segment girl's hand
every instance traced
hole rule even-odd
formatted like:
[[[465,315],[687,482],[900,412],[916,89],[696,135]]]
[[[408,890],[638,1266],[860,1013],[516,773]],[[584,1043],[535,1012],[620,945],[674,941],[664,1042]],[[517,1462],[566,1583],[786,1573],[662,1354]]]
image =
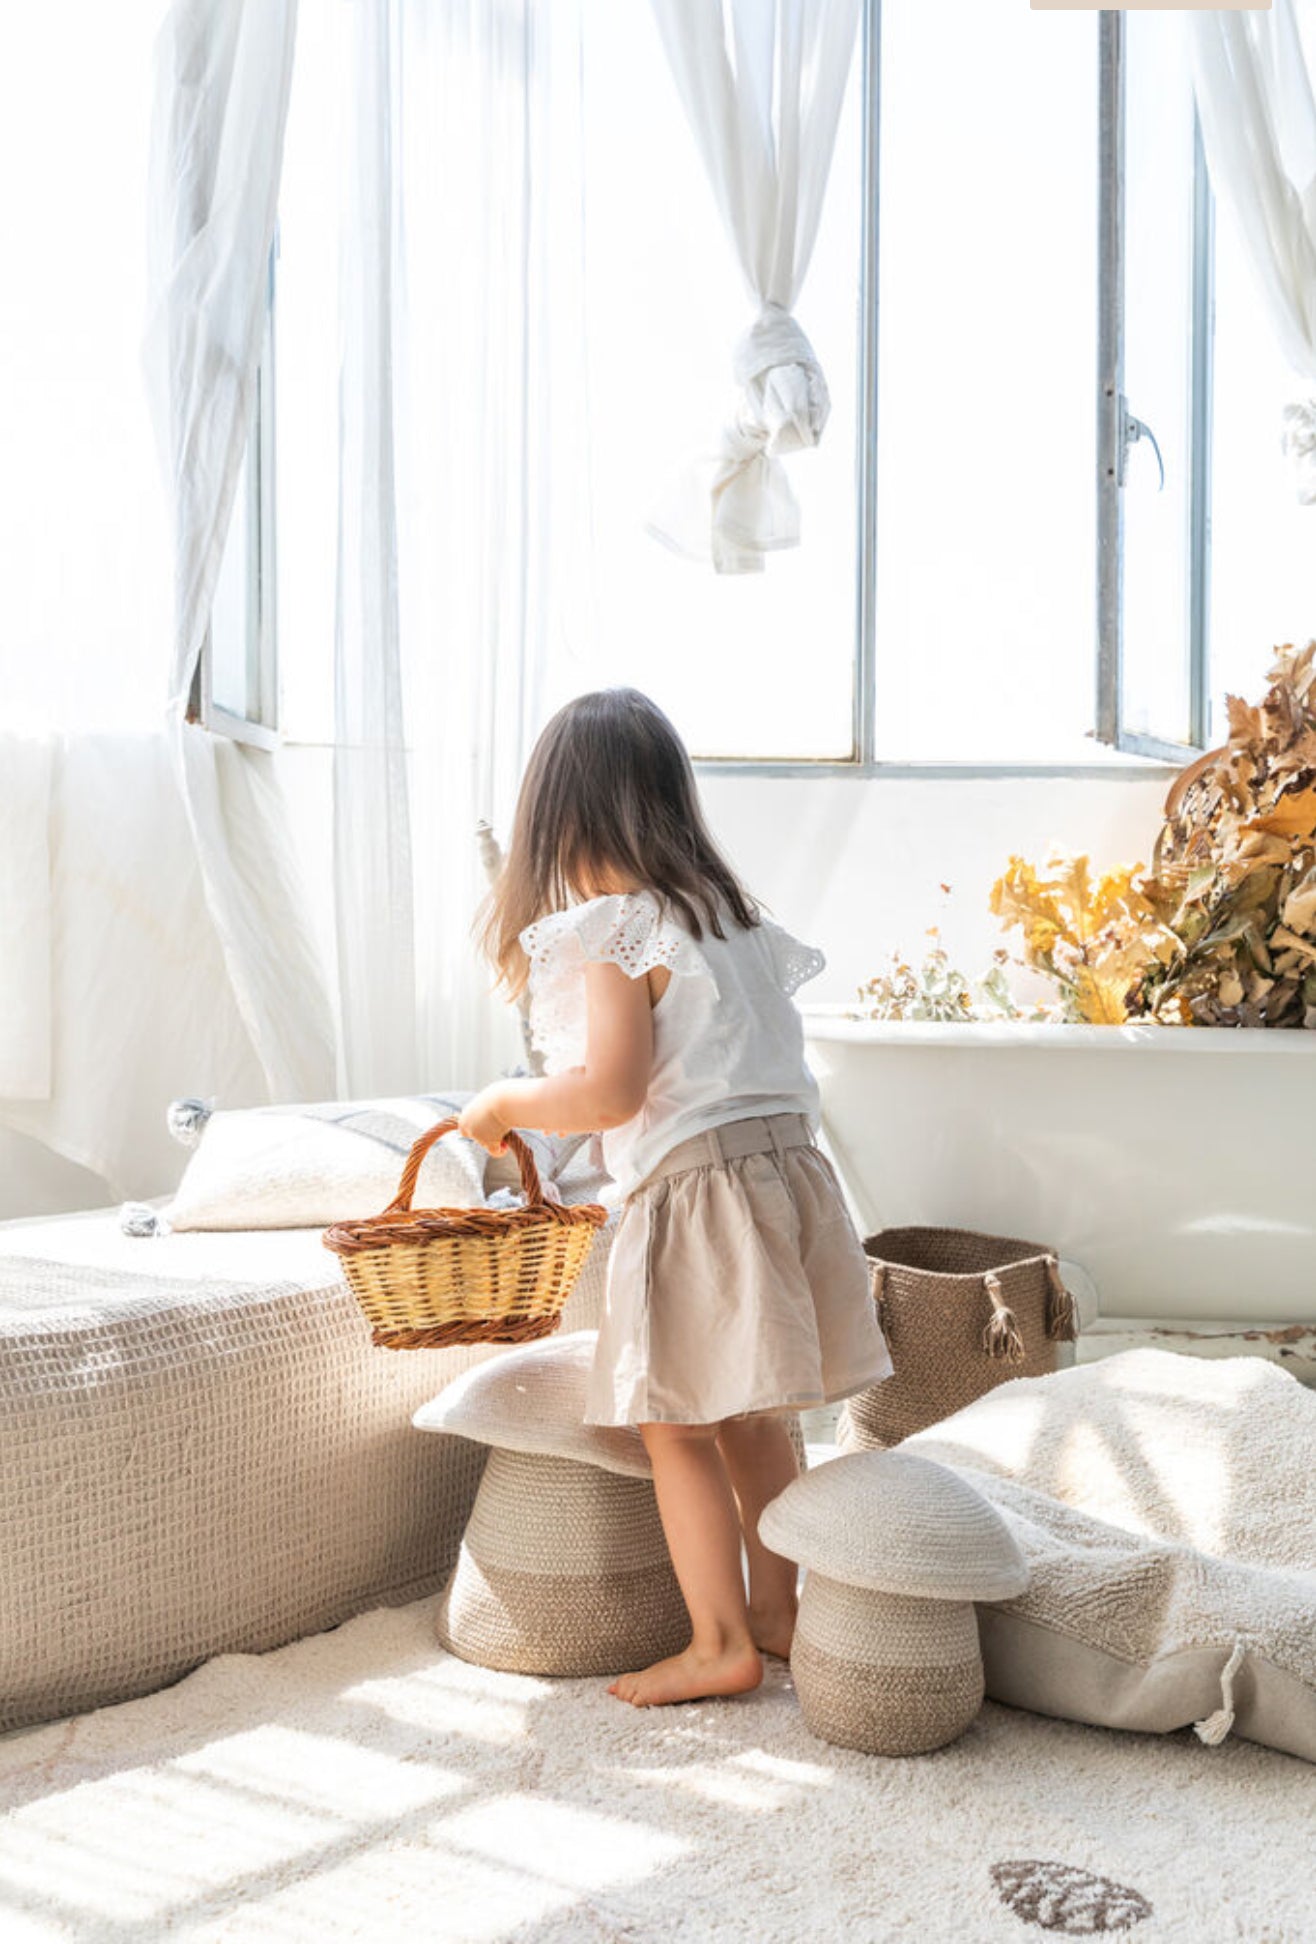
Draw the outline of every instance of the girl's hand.
[[[491,1155],[500,1155],[506,1152],[505,1137],[512,1122],[501,1102],[501,1089],[496,1083],[485,1088],[471,1099],[458,1117],[458,1128],[462,1134],[486,1149]]]

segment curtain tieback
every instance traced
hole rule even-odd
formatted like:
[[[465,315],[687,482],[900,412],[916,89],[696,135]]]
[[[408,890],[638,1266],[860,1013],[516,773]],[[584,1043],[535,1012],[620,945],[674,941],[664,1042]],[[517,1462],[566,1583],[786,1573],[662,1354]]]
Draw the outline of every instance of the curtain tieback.
[[[767,552],[800,543],[799,507],[779,455],[818,444],[831,404],[822,369],[809,341],[789,310],[770,301],[734,347],[734,373],[740,389],[733,417],[723,426],[717,448],[694,465],[650,523],[650,531],[677,551],[711,561],[719,573],[759,572]]]

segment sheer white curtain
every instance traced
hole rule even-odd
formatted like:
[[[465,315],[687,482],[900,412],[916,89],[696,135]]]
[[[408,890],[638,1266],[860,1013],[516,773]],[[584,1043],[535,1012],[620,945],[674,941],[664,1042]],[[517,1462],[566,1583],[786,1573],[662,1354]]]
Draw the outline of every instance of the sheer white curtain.
[[[471,924],[485,888],[476,835],[482,818],[505,836],[523,761],[540,722],[544,676],[559,643],[584,536],[581,428],[579,21],[576,0],[385,0],[360,10],[344,76],[340,262],[341,325],[338,598],[335,638],[335,889],[345,1089],[480,1085],[520,1056],[519,1034],[472,942]]]
[[[348,97],[340,183],[339,285],[341,361],[338,439],[338,518],[334,657],[333,846],[340,1041],[340,1086],[347,1093],[381,1094],[414,1092],[418,1067],[412,856],[399,637],[397,468],[395,427],[399,257],[402,244],[394,139],[401,112],[400,18],[392,2],[354,8],[347,44]]]
[[[183,1159],[164,1124],[166,1102],[189,1092],[240,1104],[265,1097],[270,1082],[254,1054],[204,889],[163,718],[173,646],[170,520],[140,356],[149,290],[147,248],[154,53],[168,0],[107,8],[101,0],[67,0],[59,7],[7,8],[0,23],[0,226],[10,270],[0,308],[0,785],[0,1214],[167,1192]],[[199,61],[183,67],[180,135],[204,72]],[[212,773],[227,798],[231,780],[222,754]],[[57,1161],[89,1169],[100,1188]]]
[[[860,12],[860,0],[652,0],[662,38],[712,190],[759,314],[733,353],[739,397],[715,450],[676,487],[650,523],[658,538],[725,573],[761,571],[766,553],[800,542],[799,507],[779,455],[818,444],[829,412],[828,392],[819,361],[793,314],[816,238]]]
[[[1198,111],[1209,170],[1216,193],[1233,210],[1259,280],[1279,342],[1297,375],[1316,388],[1316,101],[1293,0],[1274,0],[1267,12],[1191,11],[1187,17]],[[1297,471],[1299,498],[1316,503],[1316,397],[1296,400],[1285,409],[1285,444]],[[1303,0],[1309,24],[1311,0]]]
[[[173,0],[157,44],[150,192],[150,310],[144,357],[173,522],[174,606],[168,731],[211,919],[219,936],[234,997],[274,1098],[310,1099],[333,1090],[333,1027],[296,868],[275,755],[217,738],[184,719],[210,613],[251,420],[264,310],[267,263],[274,227],[296,22],[296,0]]]

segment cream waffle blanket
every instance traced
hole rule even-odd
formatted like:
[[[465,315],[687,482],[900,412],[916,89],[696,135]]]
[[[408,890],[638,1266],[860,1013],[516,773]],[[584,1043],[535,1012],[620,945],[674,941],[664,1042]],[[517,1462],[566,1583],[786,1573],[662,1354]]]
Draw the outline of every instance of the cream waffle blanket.
[[[395,1353],[377,1349],[317,1230],[178,1234],[141,1241],[120,1233],[117,1211],[0,1225],[0,1419],[3,1423],[3,1539],[0,1557],[0,1731],[102,1705],[161,1687],[216,1653],[261,1651],[332,1626],[369,1607],[411,1600],[442,1584],[454,1561],[485,1460],[485,1448],[455,1437],[418,1435],[410,1417],[462,1369],[500,1352],[489,1349]],[[597,1323],[611,1232],[604,1232],[566,1308],[565,1328]],[[563,1189],[579,1200],[593,1198],[599,1183],[583,1179]]]
[[[1231,1731],[1316,1762],[1316,1393],[1262,1358],[1204,1359],[1147,1348],[1038,1378],[1015,1380],[907,1441],[908,1448],[963,1472],[1001,1511],[1031,1565],[1030,1587],[1017,1599],[979,1608],[988,1695],[1000,1701],[1099,1725],[1166,1732],[1193,1723],[1203,1741],[1217,1742]]]

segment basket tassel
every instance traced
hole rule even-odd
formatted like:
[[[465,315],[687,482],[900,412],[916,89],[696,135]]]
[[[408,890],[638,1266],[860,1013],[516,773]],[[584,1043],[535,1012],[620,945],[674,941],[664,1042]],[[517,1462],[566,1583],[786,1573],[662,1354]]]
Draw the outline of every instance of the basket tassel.
[[[990,1356],[998,1358],[1004,1357],[1013,1362],[1023,1361],[1025,1354],[1025,1348],[1014,1314],[1005,1302],[999,1279],[995,1273],[989,1271],[983,1276],[984,1286],[992,1304],[992,1315],[983,1332],[982,1346]]]
[[[1077,1323],[1074,1299],[1061,1277],[1056,1257],[1047,1257],[1046,1262],[1048,1285],[1047,1314],[1047,1334],[1049,1338],[1073,1341],[1077,1333]]]
[[[885,1302],[885,1290],[887,1270],[885,1262],[870,1260],[870,1284],[879,1328],[885,1333],[887,1322]]]
[[[1235,1718],[1233,1690],[1234,1678],[1242,1662],[1245,1650],[1243,1640],[1237,1640],[1221,1674],[1221,1707],[1203,1720],[1194,1724],[1194,1731],[1205,1744],[1215,1746],[1224,1741],[1233,1726]]]

